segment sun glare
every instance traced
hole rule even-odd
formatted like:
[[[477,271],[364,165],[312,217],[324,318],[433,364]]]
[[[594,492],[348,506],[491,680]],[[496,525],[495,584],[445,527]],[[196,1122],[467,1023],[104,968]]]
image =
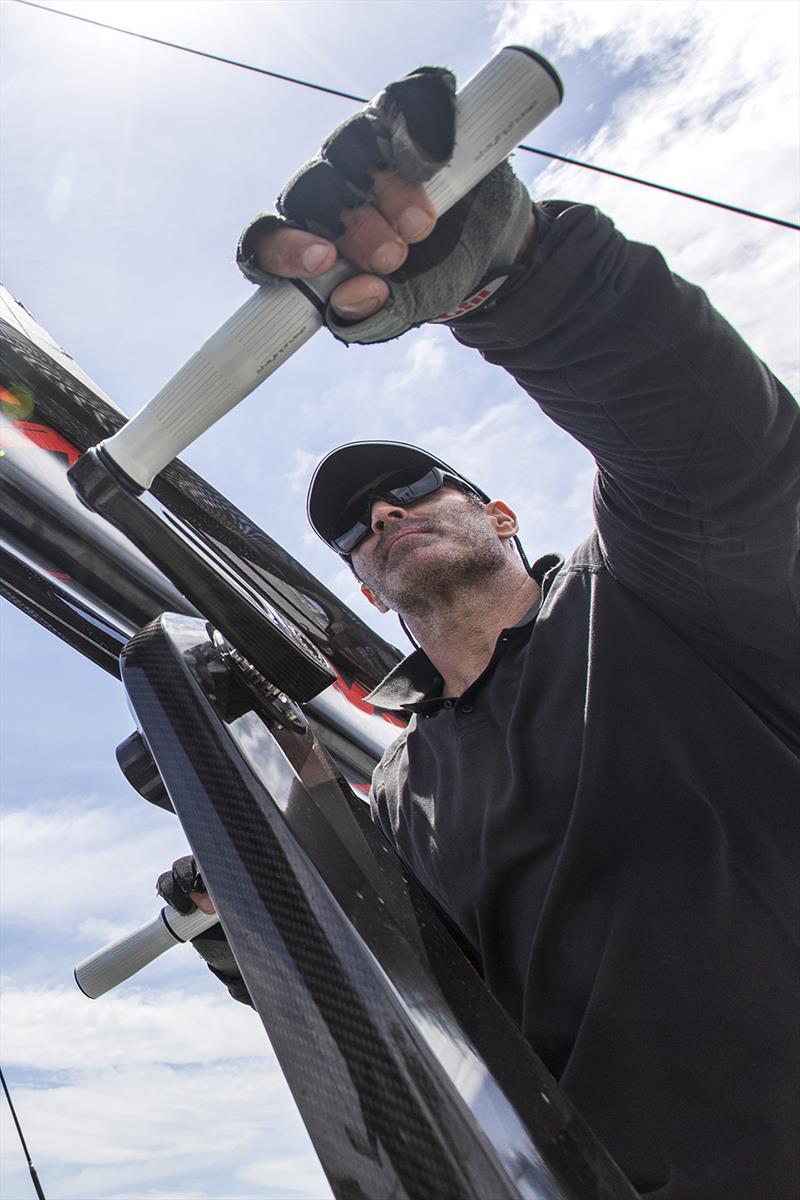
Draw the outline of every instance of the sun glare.
[[[74,0],[61,6],[63,10],[78,16],[131,31],[172,40],[180,40],[177,36],[181,30],[195,33],[212,28],[224,19],[225,3],[220,0],[194,0],[190,3],[185,0]]]

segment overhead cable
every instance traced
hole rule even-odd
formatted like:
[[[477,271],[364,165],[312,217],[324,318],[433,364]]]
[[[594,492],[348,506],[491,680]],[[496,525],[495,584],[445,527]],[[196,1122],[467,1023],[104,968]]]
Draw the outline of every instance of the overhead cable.
[[[307,81],[291,76],[163,39],[126,29],[73,13],[67,12],[28,0],[16,0],[26,6],[79,21],[91,25],[203,58],[208,59],[328,94],[361,103],[368,103],[365,99],[344,91]]]
[[[799,224],[726,203],[631,175],[558,154],[554,152],[537,149],[521,143],[518,148],[534,154],[543,156],[584,169],[596,172],[651,188],[755,219],[792,229],[800,230]]]
[[[27,1163],[29,1172],[38,1200],[46,1200],[34,1165],[31,1159],[25,1139],[2,1071],[0,1068],[0,1083],[5,1094]]]
[[[155,44],[273,78],[282,81],[362,104],[368,103],[367,98],[330,87],[187,46],[164,39],[126,29],[28,0],[15,0],[20,4]],[[550,151],[521,144],[518,149],[543,157],[674,195],[754,219],[791,229],[800,230],[800,224],[727,203],[582,161]]]

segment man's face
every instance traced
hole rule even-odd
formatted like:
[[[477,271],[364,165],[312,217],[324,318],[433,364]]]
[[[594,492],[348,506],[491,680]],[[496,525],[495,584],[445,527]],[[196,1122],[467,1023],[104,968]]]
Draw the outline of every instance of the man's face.
[[[404,615],[424,614],[449,601],[458,591],[496,571],[506,562],[506,542],[499,537],[489,513],[492,507],[479,503],[459,489],[447,485],[407,509],[377,498],[372,505],[372,532],[352,553],[353,566],[358,576],[374,595],[390,608]]]

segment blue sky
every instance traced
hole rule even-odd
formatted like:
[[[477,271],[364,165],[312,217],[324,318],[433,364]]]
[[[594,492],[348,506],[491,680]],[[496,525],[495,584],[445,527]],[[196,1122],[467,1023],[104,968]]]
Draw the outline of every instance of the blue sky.
[[[140,801],[118,773],[112,749],[133,728],[119,686],[9,606],[3,606],[3,1060],[49,1200],[301,1200],[329,1193],[254,1014],[229,1002],[190,950],[176,950],[116,994],[92,1003],[73,990],[71,965],[113,935],[152,916],[154,879],[185,846],[175,820]],[[133,413],[249,294],[232,261],[238,232],[253,213],[267,208],[289,174],[353,105],[6,2],[2,17],[2,272],[4,283],[123,410]],[[563,108],[529,139],[532,143],[797,221],[797,7],[778,3],[468,2],[178,2],[94,0],[55,6],[365,95],[422,62],[447,63],[464,79],[505,41],[525,41],[550,56],[565,81]],[[386,347],[345,349],[323,334],[183,456],[398,645],[405,644],[392,617],[383,622],[362,604],[349,576],[304,527],[304,494],[313,463],[331,446],[353,438],[388,437],[425,444],[520,510],[528,552],[568,551],[589,532],[592,465],[586,453],[549,425],[508,379],[457,347],[443,329],[424,329]],[[602,206],[629,236],[659,244],[675,270],[700,283],[761,355],[796,389],[797,234],[519,154],[516,167],[538,196],[570,197]],[[0,1189],[6,1200],[23,1200],[33,1193],[4,1104]]]

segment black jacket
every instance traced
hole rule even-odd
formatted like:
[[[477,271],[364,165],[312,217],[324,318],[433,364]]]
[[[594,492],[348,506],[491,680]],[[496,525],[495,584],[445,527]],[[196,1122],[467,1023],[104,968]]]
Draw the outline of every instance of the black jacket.
[[[511,373],[547,414],[592,451],[598,466],[595,494],[596,533],[565,563],[542,562],[543,601],[518,626],[503,633],[488,668],[457,702],[441,700],[441,681],[421,651],[408,658],[369,698],[381,707],[414,713],[408,729],[386,755],[373,780],[372,810],[386,835],[479,953],[485,979],[638,1189],[660,1200],[796,1200],[800,1183],[796,1149],[799,1121],[798,801],[800,797],[800,639],[797,568],[800,416],[796,403],[696,288],[673,276],[656,250],[626,241],[595,209],[557,202],[537,208],[538,231],[523,274],[494,305],[459,323],[456,337]]]

